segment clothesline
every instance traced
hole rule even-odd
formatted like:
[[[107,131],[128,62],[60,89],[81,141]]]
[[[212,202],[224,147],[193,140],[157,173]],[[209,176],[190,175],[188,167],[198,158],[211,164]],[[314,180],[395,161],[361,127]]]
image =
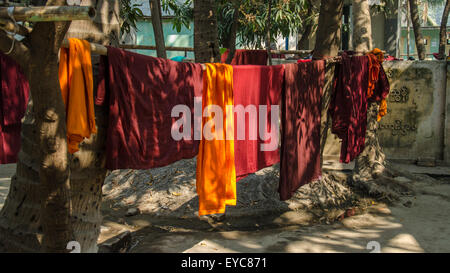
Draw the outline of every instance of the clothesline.
[[[100,44],[94,43],[90,43],[91,48],[91,52],[97,54],[101,55],[106,56],[108,51],[107,47]],[[341,59],[340,56],[335,56],[337,57],[334,57],[327,59],[327,62],[331,63],[336,62],[340,62]],[[67,48],[69,47],[69,42],[66,38],[62,43],[62,47]],[[355,51],[356,54],[365,54],[369,52],[357,52]],[[203,69],[204,71],[206,67],[204,64],[201,64]]]

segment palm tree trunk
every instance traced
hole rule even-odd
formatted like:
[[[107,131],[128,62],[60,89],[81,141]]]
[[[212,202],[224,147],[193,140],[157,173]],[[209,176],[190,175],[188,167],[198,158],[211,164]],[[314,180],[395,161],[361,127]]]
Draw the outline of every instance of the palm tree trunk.
[[[419,59],[420,60],[424,60],[426,56],[426,51],[422,34],[421,29],[420,20],[420,16],[418,11],[418,7],[417,0],[408,0],[410,9],[411,19],[414,31],[415,37],[416,46]]]
[[[447,26],[448,18],[450,10],[450,0],[447,0],[445,6],[442,17],[440,29],[440,34],[439,53],[439,57],[440,59],[444,59],[446,55],[445,48],[446,50],[447,38]]]
[[[216,6],[214,0],[194,0],[194,49],[195,61],[199,63],[212,62],[220,62],[220,55],[218,45],[217,19],[216,16]]]
[[[161,4],[159,0],[150,0],[151,15],[152,23],[154,34],[157,51],[157,56],[160,58],[167,58],[165,47],[164,35],[162,26],[161,11]]]

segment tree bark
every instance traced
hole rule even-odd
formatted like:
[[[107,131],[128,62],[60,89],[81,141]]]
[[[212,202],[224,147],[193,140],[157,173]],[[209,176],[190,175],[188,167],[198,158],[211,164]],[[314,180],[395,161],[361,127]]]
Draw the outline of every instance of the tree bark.
[[[419,60],[424,60],[426,56],[426,51],[422,34],[421,30],[420,17],[419,13],[418,8],[417,0],[407,0],[409,1],[409,5],[412,23],[415,36],[415,40],[417,52],[418,54]]]
[[[39,250],[42,229],[40,228],[41,216],[39,211],[40,199],[36,197],[39,189],[39,182],[37,178],[39,174],[38,157],[39,147],[36,140],[38,131],[35,122],[35,116],[32,110],[32,102],[30,102],[22,127],[22,145],[18,160],[16,173],[12,179],[9,195],[0,214],[0,248],[9,251],[22,251],[31,252]],[[100,206],[102,194],[101,189],[106,174],[105,163],[105,146],[107,119],[107,109],[95,107],[97,129],[98,133],[80,144],[80,151],[69,156],[70,168],[70,196],[72,208],[70,217],[74,240],[80,243],[82,252],[96,252],[98,236],[100,232],[101,219]],[[75,37],[106,45],[118,45],[118,40],[120,29],[118,18],[119,8],[117,0],[83,0],[82,4],[91,5],[97,7],[97,15],[93,21],[73,21],[65,37]],[[92,61],[94,68],[94,80],[97,72],[98,56],[93,56]]]
[[[316,40],[313,56],[314,59],[322,59],[330,57],[337,56],[339,50],[340,44],[340,36],[342,21],[341,19],[342,17],[344,2],[343,0],[322,0],[321,2]]]
[[[29,126],[29,121],[25,120],[21,135],[26,131],[31,129],[31,139],[22,138],[22,147],[18,157],[24,161],[17,163],[17,174],[24,177],[13,176],[10,191],[1,213],[0,226],[0,247],[12,248],[12,251],[27,251],[66,252],[67,243],[74,239],[70,223],[70,197],[69,166],[67,158],[67,149],[65,115],[65,108],[61,94],[58,77],[58,54],[60,45],[71,22],[41,22],[36,24],[30,35],[22,42],[15,41],[15,47],[11,55],[21,66],[29,81],[33,108],[26,111],[33,114],[35,126]],[[65,1],[61,0],[49,1],[46,5],[64,5]],[[7,53],[9,46],[1,43],[1,50]],[[33,152],[34,157],[27,157],[24,151]],[[42,231],[42,236],[36,236],[35,231]],[[2,41],[9,39],[2,33]],[[42,78],[48,79],[42,82]]]
[[[162,26],[161,11],[161,4],[159,0],[150,0],[151,15],[152,23],[154,34],[157,51],[157,56],[160,58],[167,58],[165,47],[164,35]]]
[[[447,26],[448,18],[450,10],[450,0],[447,0],[445,6],[442,17],[440,29],[440,34],[439,53],[439,57],[440,59],[444,59],[446,55],[445,48],[446,50],[447,38]]]
[[[226,61],[227,64],[231,64],[232,61],[234,57],[236,49],[236,40],[238,25],[239,24],[240,2],[239,0],[236,0],[232,3],[234,3],[234,8],[233,21],[232,26],[230,31],[229,48],[229,52]]]
[[[81,244],[81,253],[90,253],[98,251],[97,242],[100,231],[102,220],[101,212],[102,192],[102,187],[107,171],[105,167],[106,157],[105,148],[108,117],[108,109],[104,107],[95,106],[95,110],[97,133],[86,139],[79,145],[80,150],[76,153],[70,156],[70,162],[71,174],[70,178],[72,195],[72,212],[71,217],[74,233],[75,240]],[[87,40],[91,42],[107,45],[118,46],[120,34],[119,13],[119,2],[115,0],[83,0],[81,4],[95,6],[97,11],[97,16],[91,21],[74,21],[69,29],[66,37],[73,37]],[[92,60],[94,76],[94,87],[98,86],[96,83],[99,61],[99,56],[92,54]]]
[[[370,9],[368,0],[353,0],[352,4],[353,8],[352,15],[353,13],[353,35],[352,39],[353,45],[353,50],[360,52],[366,52],[372,49],[372,39],[371,20]]]
[[[220,55],[218,45],[217,18],[216,17],[216,6],[214,0],[194,0],[194,49],[195,61],[199,63],[212,62],[220,62]]]
[[[66,247],[69,241],[74,240],[70,220],[70,199],[69,164],[67,154],[66,123],[65,106],[62,99],[58,76],[58,55],[60,46],[69,27],[71,22],[40,22],[35,25],[30,37],[30,46],[31,57],[28,67],[23,67],[29,81],[36,127],[38,131],[39,141],[39,176],[41,199],[41,224],[43,232],[42,243],[42,250],[46,252],[67,252]],[[65,5],[65,0],[48,1],[46,5]],[[42,78],[48,79],[42,82]]]

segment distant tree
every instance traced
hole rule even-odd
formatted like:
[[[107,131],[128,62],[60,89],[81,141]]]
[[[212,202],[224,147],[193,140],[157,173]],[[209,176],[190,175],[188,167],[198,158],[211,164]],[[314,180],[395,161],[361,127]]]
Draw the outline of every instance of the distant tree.
[[[408,0],[409,2],[410,14],[415,36],[415,42],[419,60],[424,60],[426,56],[426,49],[425,47],[421,29],[420,16],[419,17],[418,5],[417,0]]]
[[[153,31],[157,50],[157,56],[161,58],[167,58],[165,47],[164,35],[163,30],[162,24],[162,20],[161,1],[157,0],[149,0],[151,11],[151,15]]]

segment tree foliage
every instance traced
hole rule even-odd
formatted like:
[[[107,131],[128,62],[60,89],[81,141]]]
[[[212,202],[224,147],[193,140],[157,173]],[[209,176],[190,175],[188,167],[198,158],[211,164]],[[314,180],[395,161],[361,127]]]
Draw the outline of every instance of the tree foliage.
[[[266,37],[267,7],[270,0],[240,0],[239,13],[239,25],[237,29],[237,35],[242,46],[253,48],[260,48],[264,45]],[[272,41],[280,35],[285,37],[293,34],[297,34],[303,25],[304,21],[308,19],[306,15],[309,1],[303,0],[272,0],[271,35]],[[192,0],[186,0],[182,1],[176,0],[163,0],[163,8],[166,12],[171,10],[174,16],[172,20],[174,29],[180,31],[182,26],[189,28],[189,24],[193,19],[193,11]],[[217,0],[216,5],[217,11],[219,43],[222,45],[226,44],[225,40],[229,37],[235,10],[232,1]]]
[[[137,27],[136,23],[144,17],[144,15],[141,9],[139,8],[143,5],[134,3],[133,4],[131,0],[120,0],[120,18],[122,19],[121,26],[121,32],[124,33],[130,33],[131,29],[137,29]]]

